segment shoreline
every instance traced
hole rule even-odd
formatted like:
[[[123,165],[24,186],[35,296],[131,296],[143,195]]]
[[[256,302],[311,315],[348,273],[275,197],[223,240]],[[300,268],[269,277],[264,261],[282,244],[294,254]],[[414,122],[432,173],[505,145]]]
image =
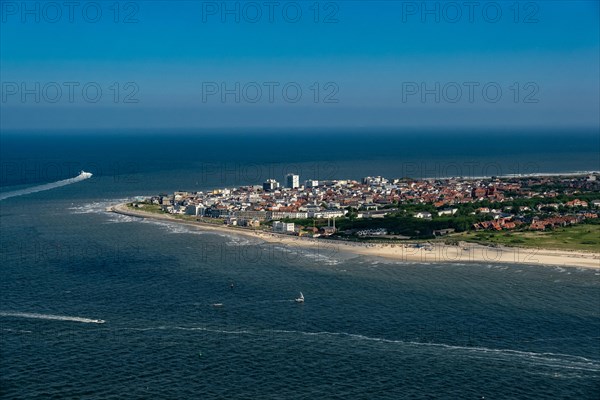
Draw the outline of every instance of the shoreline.
[[[121,203],[107,208],[107,211],[127,216],[172,222],[196,227],[202,230],[253,237],[268,243],[275,243],[291,247],[314,248],[329,248],[329,251],[349,253],[360,255],[381,257],[398,261],[410,262],[439,263],[502,263],[583,268],[600,270],[600,253],[591,253],[576,251],[512,247],[501,246],[497,247],[486,246],[474,243],[462,242],[455,246],[436,242],[420,248],[414,247],[414,243],[398,244],[375,244],[326,239],[305,238],[243,228],[181,220],[169,215],[158,214],[128,209],[126,203]]]

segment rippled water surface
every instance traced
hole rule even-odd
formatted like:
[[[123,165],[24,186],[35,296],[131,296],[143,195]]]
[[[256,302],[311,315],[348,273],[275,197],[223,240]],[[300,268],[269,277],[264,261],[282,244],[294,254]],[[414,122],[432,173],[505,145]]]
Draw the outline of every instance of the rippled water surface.
[[[296,251],[234,235],[213,234],[170,223],[149,221],[105,213],[106,201],[75,205],[54,201],[45,203],[44,213],[32,214],[30,208],[13,203],[2,206],[3,271],[0,322],[2,333],[2,393],[6,398],[59,397],[150,397],[305,398],[425,398],[430,395],[451,398],[594,398],[599,389],[600,376],[598,272],[586,270],[538,266],[459,264],[408,264],[328,252]],[[307,302],[299,306],[293,300],[301,289]]]
[[[246,237],[204,232],[185,226],[106,213],[106,206],[132,195],[187,188],[197,177],[164,169],[112,176],[99,174],[83,182],[1,201],[0,358],[0,396],[4,398],[144,398],[335,399],[483,399],[598,399],[600,391],[600,273],[592,270],[528,265],[405,263],[341,253],[334,247],[300,251]],[[293,300],[302,290],[307,302],[297,305]],[[204,186],[222,186],[215,175]],[[353,176],[353,168],[335,174]],[[2,190],[24,189],[26,184]]]

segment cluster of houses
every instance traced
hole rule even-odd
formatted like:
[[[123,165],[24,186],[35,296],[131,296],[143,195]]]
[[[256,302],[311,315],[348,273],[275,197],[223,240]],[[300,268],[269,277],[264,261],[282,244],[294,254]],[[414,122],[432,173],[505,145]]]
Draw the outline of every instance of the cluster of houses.
[[[283,187],[273,179],[269,179],[261,185],[248,186],[230,189],[221,189],[204,192],[176,192],[172,195],[155,196],[150,199],[153,203],[163,205],[168,212],[181,214],[221,218],[232,215],[237,217],[238,222],[243,219],[256,219],[260,221],[281,219],[326,218],[338,218],[346,215],[348,206],[358,210],[357,218],[373,218],[382,217],[393,210],[391,206],[402,203],[433,204],[440,209],[446,205],[466,203],[484,199],[493,200],[500,200],[504,197],[494,184],[482,181],[458,179],[420,180],[396,179],[391,181],[381,177],[366,177],[360,182],[353,180],[306,181],[304,185],[300,185],[297,176],[286,177],[287,185]],[[445,207],[437,215],[453,215],[458,209]],[[423,214],[420,218],[428,218],[428,214]]]
[[[588,208],[589,206],[588,202],[577,199],[574,200],[563,203],[565,204],[557,203],[540,204],[536,207],[539,211],[545,208],[549,209],[553,208],[553,209],[557,210],[561,207],[571,208],[575,208],[579,207],[584,208]],[[593,200],[591,206],[595,208],[600,208],[600,200]]]
[[[194,216],[201,218],[221,218],[225,224],[252,227],[271,222],[273,231],[283,233],[298,233],[300,229],[281,220],[322,219],[332,220],[345,217],[352,209],[354,218],[382,218],[397,211],[400,204],[431,204],[438,209],[437,216],[454,216],[461,204],[483,201],[501,202],[515,198],[556,197],[556,192],[536,190],[536,186],[561,183],[575,193],[598,184],[594,176],[579,178],[564,178],[550,177],[503,179],[467,179],[457,178],[426,180],[399,179],[389,180],[380,176],[363,178],[361,182],[354,180],[337,180],[319,181],[311,179],[300,185],[299,175],[287,174],[284,187],[272,178],[262,184],[228,189],[220,189],[203,192],[176,192],[171,195],[164,194],[145,199],[151,203],[161,205],[165,212]],[[475,213],[492,214],[494,219],[476,224],[472,228],[493,230],[514,229],[524,223],[505,211],[480,207]],[[557,209],[561,206],[586,209],[591,205],[578,199],[563,203],[540,204],[537,208],[550,207]],[[318,229],[314,227],[303,229],[316,235],[327,235],[335,232],[335,227],[328,226]],[[542,226],[557,226],[558,221],[537,220],[531,223],[531,229],[538,229]],[[583,218],[594,218],[593,213],[564,219],[563,223],[575,223]],[[432,213],[424,211],[412,214],[414,218],[433,219]],[[591,207],[600,207],[600,200],[593,200]],[[521,207],[520,211],[532,211],[527,207]]]
[[[529,229],[534,230],[545,230],[550,228],[561,227],[577,224],[581,222],[586,219],[594,219],[598,218],[597,213],[580,213],[582,214],[559,216],[555,216],[543,219],[535,219],[530,223]]]
[[[477,223],[473,224],[473,229],[478,230],[494,230],[499,231],[504,229],[509,230],[514,229],[523,224],[524,223],[518,220],[514,220],[510,217],[506,217],[504,218],[500,218],[488,221],[484,221]]]
[[[564,203],[540,204],[536,207],[537,211],[550,208],[558,211],[560,207],[575,208],[586,209],[579,212],[567,215],[555,215],[545,218],[535,217],[531,218],[527,229],[534,230],[543,230],[577,224],[582,222],[587,219],[594,219],[598,218],[598,213],[587,210],[588,206],[588,202],[575,199]],[[489,210],[486,208],[481,208],[477,211],[483,213],[487,212],[494,213],[494,220],[480,222],[473,224],[473,229],[478,230],[510,230],[515,229],[527,223],[525,218],[519,218],[518,216],[502,213],[497,210]],[[592,203],[593,207],[600,208],[600,200],[594,200]],[[530,211],[529,207],[519,207],[519,211]]]
[[[557,216],[544,219],[537,219],[533,220],[528,229],[535,230],[544,230],[548,228],[552,228],[565,226],[579,223],[582,220],[576,216]]]

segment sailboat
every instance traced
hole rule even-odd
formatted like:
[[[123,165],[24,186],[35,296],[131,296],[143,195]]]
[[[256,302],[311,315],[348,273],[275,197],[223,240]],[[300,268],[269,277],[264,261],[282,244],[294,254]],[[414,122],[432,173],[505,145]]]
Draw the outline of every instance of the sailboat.
[[[299,297],[295,299],[295,302],[298,303],[304,303],[304,297],[301,291]]]

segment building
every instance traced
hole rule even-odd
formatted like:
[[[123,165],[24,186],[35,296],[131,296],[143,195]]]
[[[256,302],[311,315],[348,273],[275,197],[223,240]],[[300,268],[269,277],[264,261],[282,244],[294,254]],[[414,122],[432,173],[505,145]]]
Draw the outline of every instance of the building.
[[[335,209],[331,210],[311,211],[309,210],[307,213],[307,217],[310,218],[322,218],[320,219],[329,218],[340,218],[344,216],[347,212],[346,210],[340,209]]]
[[[380,210],[378,211],[359,212],[357,215],[357,218],[383,218],[395,210]]]
[[[294,223],[287,223],[279,221],[273,221],[272,231],[278,233],[292,233],[296,230],[295,229]]]
[[[234,213],[238,218],[243,219],[249,220],[254,219],[261,221],[267,220],[267,216],[268,212],[266,211],[235,211]]]
[[[568,207],[587,207],[588,205],[589,204],[585,201],[584,201],[577,199],[573,199],[575,200],[567,202],[564,204]]]
[[[233,216],[230,215],[225,218],[224,223],[227,225],[237,226],[238,225],[238,221],[237,217]]]
[[[388,183],[388,180],[380,176],[374,177],[367,176],[369,177],[363,177],[362,183],[366,185],[372,186],[376,186],[383,185]]]
[[[419,212],[413,215],[415,218],[426,219],[430,219],[432,218],[432,214],[428,212]]]
[[[308,188],[312,188],[317,187],[319,186],[319,182],[318,180],[314,180],[310,179],[312,180],[306,180],[305,183],[305,187]]]
[[[445,209],[438,211],[438,216],[449,215],[454,215],[458,210],[457,208],[454,208],[450,209]]]
[[[299,181],[299,175],[293,174],[287,174],[286,177],[286,187],[292,189],[298,188],[300,186]]]
[[[335,233],[336,233],[336,228],[332,226],[326,226],[321,228],[320,227],[320,231],[323,236],[329,236]]]
[[[272,179],[267,179],[263,184],[262,186],[264,191],[270,192],[275,190],[279,188],[280,186],[278,182],[276,180]]]
[[[448,228],[444,229],[434,230],[433,233],[434,236],[444,236],[455,232],[455,229],[453,228]]]
[[[251,228],[259,228],[260,226],[260,221],[257,219],[238,219],[237,225]]]
[[[266,219],[270,220],[285,219],[305,219],[309,216],[307,212],[287,212],[273,211],[269,211],[267,212],[266,213]]]
[[[189,215],[196,216],[198,215],[198,207],[200,206],[194,205],[187,205],[185,208],[185,212],[184,210],[185,215]]]

